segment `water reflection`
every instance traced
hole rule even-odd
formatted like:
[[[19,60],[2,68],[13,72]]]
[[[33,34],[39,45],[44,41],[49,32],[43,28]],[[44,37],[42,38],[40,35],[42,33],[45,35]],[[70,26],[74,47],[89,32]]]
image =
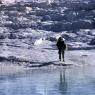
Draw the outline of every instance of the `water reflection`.
[[[67,86],[66,77],[66,73],[65,75],[66,71],[66,68],[64,68],[62,69],[61,67],[60,72],[60,77],[59,86],[59,90],[62,95],[66,94],[67,90]]]
[[[88,66],[80,67],[79,68],[73,67],[67,68],[67,65],[66,68],[62,66],[61,68],[60,65],[58,69],[58,67],[54,69],[51,68],[51,69],[48,68],[43,70],[43,69],[32,70],[26,71],[22,74],[23,73],[19,73],[15,75],[10,75],[0,76],[0,95],[95,95],[95,87],[94,89],[95,81],[95,74],[94,67],[89,67],[89,71],[88,68]],[[6,94],[3,94],[4,93]]]

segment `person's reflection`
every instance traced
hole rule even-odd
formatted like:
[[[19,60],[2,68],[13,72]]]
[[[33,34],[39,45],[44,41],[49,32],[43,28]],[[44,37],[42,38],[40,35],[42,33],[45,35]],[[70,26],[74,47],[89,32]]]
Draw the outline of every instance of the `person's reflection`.
[[[61,70],[60,68],[60,79],[59,86],[59,90],[62,95],[66,94],[67,90],[67,85],[66,78],[65,74],[66,68],[62,68]]]

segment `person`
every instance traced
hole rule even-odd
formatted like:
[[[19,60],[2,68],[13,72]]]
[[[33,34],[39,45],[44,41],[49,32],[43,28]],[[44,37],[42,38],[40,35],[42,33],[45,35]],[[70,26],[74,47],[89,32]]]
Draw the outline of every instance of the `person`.
[[[57,45],[59,56],[59,58],[60,62],[62,57],[64,62],[64,54],[66,49],[66,45],[62,37],[59,37],[56,45]]]

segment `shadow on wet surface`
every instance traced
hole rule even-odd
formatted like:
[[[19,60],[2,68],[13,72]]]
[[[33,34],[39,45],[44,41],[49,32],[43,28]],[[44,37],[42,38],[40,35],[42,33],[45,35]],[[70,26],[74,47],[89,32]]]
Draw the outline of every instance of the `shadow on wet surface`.
[[[49,62],[42,62],[44,63],[40,62],[33,62],[25,67],[42,67],[51,65],[58,66],[70,66],[74,64],[67,64],[63,63],[63,64],[58,61],[53,61]]]

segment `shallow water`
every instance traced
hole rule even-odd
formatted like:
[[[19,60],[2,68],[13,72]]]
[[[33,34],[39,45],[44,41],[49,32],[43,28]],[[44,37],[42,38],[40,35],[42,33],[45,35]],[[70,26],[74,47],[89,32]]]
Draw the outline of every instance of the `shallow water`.
[[[25,72],[11,75],[4,75],[0,76],[0,95],[95,95],[95,67],[93,66],[81,65],[83,66],[75,66],[55,67],[54,66],[48,67],[43,68],[35,69],[26,70]]]

